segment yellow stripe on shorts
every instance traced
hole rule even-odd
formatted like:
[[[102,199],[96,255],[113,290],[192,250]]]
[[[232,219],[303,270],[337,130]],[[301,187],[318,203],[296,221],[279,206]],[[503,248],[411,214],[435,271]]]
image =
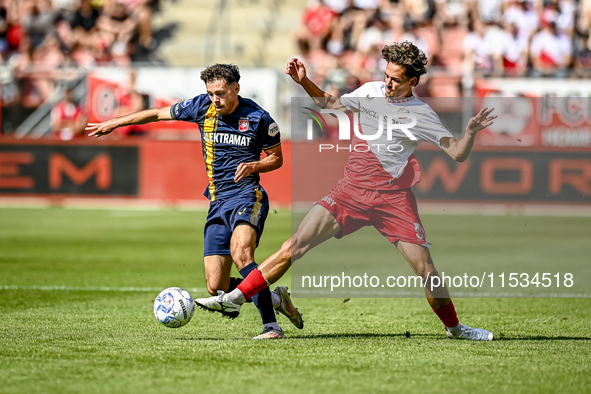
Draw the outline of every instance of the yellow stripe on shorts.
[[[255,188],[256,197],[256,201],[253,206],[250,217],[250,224],[256,226],[258,225],[259,217],[260,212],[262,207],[262,203],[260,201],[262,200],[263,194],[258,188]]]

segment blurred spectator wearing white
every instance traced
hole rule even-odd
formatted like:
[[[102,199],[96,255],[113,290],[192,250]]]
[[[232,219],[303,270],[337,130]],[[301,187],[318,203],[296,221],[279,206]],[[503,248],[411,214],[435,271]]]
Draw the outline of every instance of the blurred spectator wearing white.
[[[523,76],[527,71],[528,54],[529,44],[527,38],[518,34],[519,32],[517,26],[513,23],[512,23],[505,27],[501,41],[501,56],[495,63],[495,67],[501,70],[501,73],[507,76]]]
[[[335,13],[340,15],[341,14],[348,8],[351,0],[324,0],[324,4],[332,9]]]
[[[461,24],[466,21],[468,10],[467,3],[463,0],[435,0],[436,10],[436,14],[437,18],[441,20],[444,25],[456,25]]]
[[[555,21],[557,30],[573,38],[575,27],[575,13],[576,7],[572,0],[549,0],[548,5],[543,10],[541,16],[542,20],[549,20],[551,19]]]
[[[532,39],[530,50],[531,63],[533,67],[532,72],[532,76],[536,77],[540,76],[553,77],[565,77],[567,73],[567,68],[570,64],[572,58],[571,54],[572,46],[570,38],[565,34],[558,31],[556,24],[556,19],[552,18],[551,14],[546,14],[547,19],[542,21],[542,28]]]
[[[473,73],[477,75],[490,75],[494,73],[493,52],[494,44],[487,33],[484,24],[478,20],[475,20],[470,23],[468,27],[470,31],[465,37],[462,45],[463,49],[466,72]]]
[[[366,12],[367,12],[369,17],[373,16],[380,6],[380,0],[352,0],[352,2],[353,6]]]
[[[511,24],[515,24],[518,29],[518,34],[528,39],[536,32],[539,26],[539,14],[534,3],[530,0],[509,0],[509,5],[504,12],[503,23],[506,27]]]
[[[503,10],[507,0],[468,0],[467,5],[470,12],[472,16],[478,19],[485,24],[496,24],[501,23],[503,15]]]

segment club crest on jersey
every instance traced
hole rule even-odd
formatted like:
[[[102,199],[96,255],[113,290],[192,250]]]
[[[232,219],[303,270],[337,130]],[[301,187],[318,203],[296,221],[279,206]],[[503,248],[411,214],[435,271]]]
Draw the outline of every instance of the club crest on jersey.
[[[239,131],[244,132],[248,130],[249,122],[247,119],[240,119],[239,122]]]

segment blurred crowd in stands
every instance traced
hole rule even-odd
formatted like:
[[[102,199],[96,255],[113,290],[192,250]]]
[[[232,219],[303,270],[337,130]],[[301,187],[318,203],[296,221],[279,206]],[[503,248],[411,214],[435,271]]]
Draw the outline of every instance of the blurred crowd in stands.
[[[591,0],[311,0],[304,11],[295,36],[300,51],[317,81],[333,89],[335,93],[350,91],[361,83],[371,80],[382,80],[385,63],[380,58],[382,47],[386,44],[408,40],[424,51],[429,58],[430,76],[439,74],[457,78],[468,88],[476,77],[576,77],[587,78],[591,76],[591,45],[588,39],[591,27]],[[439,95],[450,95],[445,89]]]
[[[38,106],[50,97],[57,81],[70,79],[69,74],[82,67],[107,64],[126,67],[133,60],[154,49],[155,43],[152,34],[152,15],[158,4],[158,0],[0,0],[0,80],[2,84],[2,102],[5,107],[17,102],[26,108],[33,108]]]

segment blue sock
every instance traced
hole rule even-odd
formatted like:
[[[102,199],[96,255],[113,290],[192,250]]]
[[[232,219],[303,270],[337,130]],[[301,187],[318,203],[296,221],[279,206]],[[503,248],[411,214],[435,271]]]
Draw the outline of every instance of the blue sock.
[[[246,278],[250,273],[251,272],[258,267],[258,264],[255,262],[250,263],[250,264],[239,270],[239,272],[242,277],[242,278]],[[256,295],[252,296],[252,300],[258,308],[258,292]]]
[[[256,306],[260,314],[264,325],[268,323],[275,323],[276,321],[275,310],[274,310],[271,296],[270,289],[267,287],[252,297],[252,301]],[[239,270],[240,274],[244,279],[251,272],[259,266],[255,261],[245,267]]]

